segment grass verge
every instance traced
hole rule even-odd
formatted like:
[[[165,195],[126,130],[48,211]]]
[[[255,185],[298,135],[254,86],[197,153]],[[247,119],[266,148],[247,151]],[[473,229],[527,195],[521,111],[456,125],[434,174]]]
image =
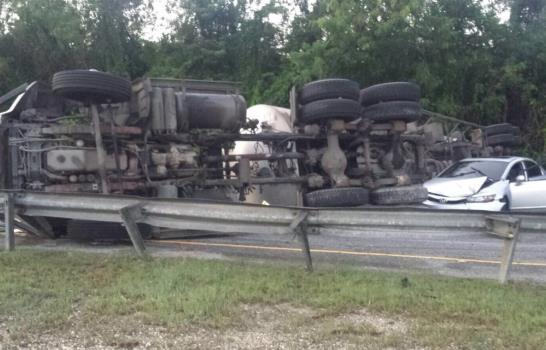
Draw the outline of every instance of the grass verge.
[[[261,265],[239,262],[210,261],[187,259],[150,259],[145,261],[129,256],[94,255],[77,252],[42,252],[25,249],[10,253],[0,253],[0,320],[9,327],[12,335],[60,330],[67,325],[76,310],[85,316],[87,323],[103,322],[123,316],[139,319],[141,323],[174,328],[192,324],[213,329],[229,328],[237,325],[240,305],[270,305],[287,304],[319,310],[321,315],[335,315],[362,309],[378,314],[411,320],[410,336],[413,344],[435,348],[452,347],[474,349],[542,349],[546,343],[546,289],[542,286],[519,283],[501,286],[492,281],[461,279],[422,275],[400,274],[344,268],[320,270],[310,275],[298,266],[285,265],[281,266]],[[328,325],[318,333],[331,334],[374,334],[373,327],[354,326],[349,323],[341,327]]]

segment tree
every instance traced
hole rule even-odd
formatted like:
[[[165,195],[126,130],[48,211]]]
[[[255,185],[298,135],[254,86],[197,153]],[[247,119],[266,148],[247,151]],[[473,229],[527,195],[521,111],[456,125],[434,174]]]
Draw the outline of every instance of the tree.
[[[140,77],[149,69],[143,58],[143,48],[140,38],[142,34],[143,26],[150,15],[152,7],[152,2],[148,0],[88,0],[80,3],[79,8],[86,34],[88,64],[102,70],[124,74],[132,78]]]
[[[78,1],[56,0],[3,0],[0,4],[0,57],[0,91],[4,91],[24,81],[32,81],[38,79],[49,81],[54,73],[63,69],[92,68],[113,72],[130,77],[138,77],[145,73],[148,67],[143,59],[143,51],[140,37],[143,25],[150,3],[144,0],[94,0]]]
[[[510,17],[502,46],[497,50],[496,55],[501,62],[497,70],[500,79],[499,86],[505,96],[505,120],[521,127],[525,132],[528,149],[538,151],[534,156],[541,156],[546,150],[546,97],[544,93],[546,86],[546,73],[544,69],[546,62],[546,0],[510,0],[506,2],[510,10]]]
[[[84,47],[84,34],[82,30],[80,17],[76,9],[62,0],[39,1],[21,0],[12,0],[8,3],[4,2],[4,6],[8,5],[13,15],[4,21],[3,26],[5,31],[0,38],[0,84],[4,84],[0,89],[6,91],[10,86],[37,79],[49,80],[53,73],[66,67],[79,66],[85,62]]]
[[[163,38],[158,45],[158,51],[154,54],[153,49],[148,51],[154,62],[150,74],[189,78],[242,81],[249,103],[257,101],[263,90],[269,85],[281,65],[280,46],[282,39],[281,30],[268,19],[273,14],[282,13],[283,9],[275,0],[264,3],[254,3],[254,8],[250,10],[251,1],[219,0],[182,0],[176,3],[179,8],[180,16],[176,22],[174,34]]]

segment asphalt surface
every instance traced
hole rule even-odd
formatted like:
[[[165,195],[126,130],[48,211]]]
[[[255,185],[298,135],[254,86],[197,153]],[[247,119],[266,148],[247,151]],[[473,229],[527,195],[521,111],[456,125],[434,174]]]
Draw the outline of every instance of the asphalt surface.
[[[353,266],[371,269],[392,270],[403,272],[419,272],[462,277],[473,277],[494,279],[498,276],[504,240],[486,233],[454,231],[447,232],[427,231],[411,234],[405,231],[397,230],[350,231],[343,229],[336,229],[309,236],[312,257],[315,270],[327,266]],[[281,262],[305,263],[300,241],[293,236],[279,235],[194,235],[181,239],[159,240],[150,240],[146,242],[147,250],[154,255],[171,257],[184,256],[203,258]],[[546,283],[546,233],[534,233],[522,232],[518,240],[510,277],[514,280],[521,280],[539,283]],[[60,239],[54,241],[33,239],[20,242],[46,249],[78,249],[109,253],[121,251],[131,251],[129,243],[101,244]]]
[[[401,271],[421,271],[445,275],[464,277],[497,278],[504,244],[504,240],[486,233],[453,231],[447,232],[425,231],[410,235],[404,231],[387,230],[361,231],[333,230],[317,235],[310,235],[309,239],[313,261],[315,268],[325,265],[347,265]],[[300,241],[292,236],[266,235],[236,235],[232,236],[214,236],[194,237],[161,241],[148,241],[148,245],[157,249],[178,250],[230,258],[236,257],[282,261],[300,261],[304,264]],[[511,273],[511,279],[546,283],[546,233],[526,233],[521,233],[518,240]]]

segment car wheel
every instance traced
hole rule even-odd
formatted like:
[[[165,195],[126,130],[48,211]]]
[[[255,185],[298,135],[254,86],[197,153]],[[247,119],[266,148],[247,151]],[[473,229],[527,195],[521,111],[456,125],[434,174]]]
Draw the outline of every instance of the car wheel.
[[[362,116],[376,122],[387,122],[395,120],[400,120],[408,122],[415,121],[420,118],[422,111],[420,104],[416,102],[400,101],[393,101],[391,102],[379,103],[369,107],[364,108],[362,112]]]
[[[360,187],[344,187],[342,188],[338,188],[322,189],[307,193],[304,196],[305,205],[309,207],[348,207],[364,205],[369,203],[369,191]]]
[[[105,72],[85,70],[69,70],[59,72],[54,74],[52,82],[52,88],[53,92],[66,98],[78,101],[101,104],[104,103],[116,103],[129,101],[131,96],[131,83],[127,80]]]
[[[381,102],[400,101],[409,101],[418,102],[420,99],[420,87],[415,84],[407,82],[390,82],[392,83],[387,83],[375,85],[369,87],[361,90],[360,95],[360,101],[363,106],[370,106]]]
[[[372,191],[370,197],[372,203],[380,205],[414,204],[419,204],[425,201],[428,196],[428,192],[426,188],[420,185],[415,185],[411,186],[391,187],[382,188]]]
[[[342,98],[358,101],[359,97],[359,86],[357,82],[346,79],[324,79],[311,82],[305,85],[301,90],[299,97],[299,102],[302,104],[306,104],[311,102],[325,99]]]
[[[302,123],[315,123],[322,120],[337,118],[347,120],[354,120],[360,118],[361,107],[357,101],[346,99],[326,99],[324,100],[314,101],[303,106],[299,118]]]

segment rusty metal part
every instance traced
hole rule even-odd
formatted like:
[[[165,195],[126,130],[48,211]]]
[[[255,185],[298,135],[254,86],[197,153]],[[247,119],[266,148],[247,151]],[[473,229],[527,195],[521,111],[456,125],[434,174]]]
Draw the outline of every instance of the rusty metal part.
[[[391,150],[392,154],[392,159],[391,161],[394,169],[400,169],[404,166],[405,160],[403,153],[402,146],[401,136],[400,132],[396,131],[394,131],[393,136],[392,146]]]
[[[396,178],[384,178],[373,181],[376,188],[388,186],[393,186],[398,184],[398,179]]]
[[[250,184],[250,162],[248,158],[243,158],[239,160],[238,175],[239,183],[240,187],[244,187]]]
[[[441,119],[447,120],[449,121],[458,123],[482,129],[486,128],[485,127],[485,126],[478,124],[451,117],[443,115],[439,113],[432,112],[427,110],[422,110],[422,114],[425,116]]]
[[[90,125],[76,124],[74,125],[55,125],[47,127],[41,128],[40,134],[45,135],[57,135],[61,134],[70,135],[83,135],[87,134],[90,135],[94,134],[94,127]],[[119,135],[142,135],[143,133],[142,129],[138,127],[130,126],[114,126],[112,129],[110,126],[102,125],[101,124],[100,129],[101,133],[106,134],[113,132]]]
[[[250,177],[249,183],[253,185],[266,184],[301,183],[304,184],[308,182],[308,177],[304,176],[300,176],[298,177],[267,177],[269,178],[261,177]],[[240,183],[238,179],[207,179],[202,182],[203,185],[208,186],[232,186],[237,187]]]
[[[165,124],[165,128],[166,132],[173,133],[177,131],[177,117],[176,104],[175,93],[174,89],[170,88],[164,88],[163,91],[164,115]]]
[[[288,159],[305,159],[305,155],[301,153],[295,152],[283,152],[281,153],[275,153],[267,154],[263,153],[249,154],[229,155],[213,156],[208,156],[204,157],[204,161],[208,163],[212,163],[220,161],[240,161],[246,159],[253,161],[266,160],[270,161]]]
[[[340,119],[334,119],[329,121],[329,129],[331,132],[338,133],[345,131],[345,126],[346,124],[344,120]]]
[[[110,118],[111,135],[114,148],[114,156],[116,168],[117,180],[119,182],[121,182],[121,178],[122,174],[120,164],[120,158],[118,146],[118,140],[116,132],[114,130],[114,115],[109,105],[109,107],[107,113],[109,114]]]
[[[308,124],[303,127],[303,132],[305,135],[317,137],[319,134],[320,136],[320,126],[317,124]]]
[[[391,123],[393,127],[393,131],[398,132],[405,132],[407,129],[407,123],[404,121],[399,120],[395,120],[391,122]]]
[[[165,129],[164,107],[162,89],[157,87],[153,87],[151,95],[152,108],[151,121],[151,129],[153,133],[162,133]]]
[[[108,194],[108,184],[106,175],[105,160],[105,152],[102,140],[102,135],[100,127],[100,120],[97,105],[93,104],[89,106],[94,129],[95,141],[97,152],[97,157],[98,171],[101,183],[101,189],[104,194]]]
[[[249,134],[242,134],[236,135],[230,134],[234,140],[249,141],[265,141],[263,142],[272,141],[276,141],[283,142],[281,141],[302,140],[312,140],[317,139],[320,135],[305,135],[293,133],[283,132],[261,132],[263,133]]]
[[[238,178],[239,182],[238,186],[239,190],[239,199],[240,201],[244,201],[246,199],[245,195],[245,191],[247,187],[250,183],[250,162],[248,158],[243,158],[239,160],[238,173]]]
[[[321,159],[321,167],[329,176],[335,188],[336,187],[345,187],[349,185],[349,179],[345,174],[345,170],[347,166],[347,158],[344,152],[341,150],[339,142],[339,135],[344,129],[345,124],[343,120],[333,120],[329,122],[329,127],[327,138],[327,142],[328,146]]]
[[[307,186],[310,188],[323,188],[326,183],[325,178],[317,174],[312,174],[308,176],[307,182]]]
[[[185,178],[170,179],[155,181],[144,181],[130,180],[119,182],[109,182],[109,188],[111,192],[118,192],[122,190],[127,191],[132,191],[169,185],[180,186],[186,186],[192,184],[202,186],[226,186],[239,188],[241,182],[237,178],[227,179],[210,179],[204,180],[193,177],[183,177]],[[44,191],[50,193],[95,193],[99,191],[99,186],[95,183],[68,183],[66,184],[57,184],[44,186]],[[308,177],[301,177],[248,177],[248,183],[252,185],[273,184],[306,184],[308,181]]]

